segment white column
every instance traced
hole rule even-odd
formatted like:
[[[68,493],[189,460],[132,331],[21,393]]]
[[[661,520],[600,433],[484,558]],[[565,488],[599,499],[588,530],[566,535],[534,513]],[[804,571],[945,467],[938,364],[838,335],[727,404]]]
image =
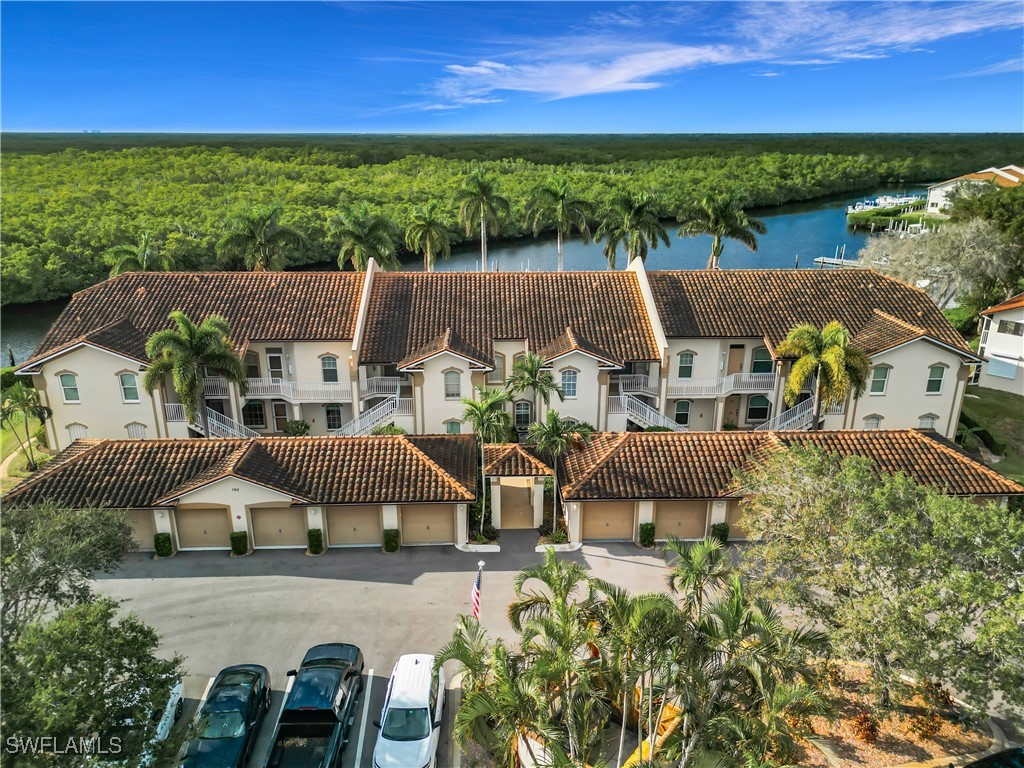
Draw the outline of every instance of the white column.
[[[467,505],[463,503],[457,505],[456,536],[456,543],[460,545],[465,545],[468,541],[467,510]]]
[[[727,520],[727,514],[728,500],[714,500],[710,502],[711,506],[710,521],[709,526],[719,523],[725,523]]]
[[[400,529],[399,522],[398,506],[394,504],[384,504],[382,507],[382,525],[384,530],[391,529]]]
[[[572,543],[581,543],[581,514],[579,502],[570,502],[564,506],[568,511],[569,520],[568,529],[569,541]]]
[[[488,479],[490,484],[489,493],[491,511],[491,523],[494,528],[501,529],[501,495],[500,478],[496,477],[492,477]]]
[[[307,530],[320,529],[322,533],[323,543],[325,547],[328,545],[327,537],[328,533],[326,530],[325,520],[322,507],[316,506],[307,507]]]
[[[539,527],[543,524],[544,510],[544,478],[536,478],[532,480],[532,497],[534,517],[534,526]]]

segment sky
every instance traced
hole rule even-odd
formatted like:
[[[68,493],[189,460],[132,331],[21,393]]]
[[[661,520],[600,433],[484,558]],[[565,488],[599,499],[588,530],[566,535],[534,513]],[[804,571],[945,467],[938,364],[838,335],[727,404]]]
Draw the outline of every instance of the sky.
[[[1024,130],[1024,2],[1006,2],[591,2],[330,2],[4,2],[0,6],[0,126],[4,131],[414,133],[1018,132]]]

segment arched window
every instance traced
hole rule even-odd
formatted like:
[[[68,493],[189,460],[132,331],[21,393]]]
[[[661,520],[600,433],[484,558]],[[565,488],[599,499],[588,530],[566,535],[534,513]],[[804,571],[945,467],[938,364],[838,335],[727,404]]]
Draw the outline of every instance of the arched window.
[[[118,378],[123,402],[128,403],[136,403],[140,402],[138,383],[138,378],[135,374],[128,372],[118,374]]]
[[[683,379],[692,378],[694,358],[696,356],[691,352],[681,352],[678,357],[678,363],[677,374],[678,378]]]
[[[336,383],[339,381],[338,366],[338,358],[332,355],[326,355],[321,358],[322,380],[325,383]]]
[[[774,369],[774,361],[769,350],[765,347],[760,347],[753,350],[752,356],[751,373],[772,373]]]
[[[770,401],[767,397],[760,395],[755,395],[750,398],[748,402],[747,417],[747,422],[764,421],[768,419],[771,405]]]
[[[146,438],[146,425],[136,422],[134,422],[126,425],[126,431],[129,439],[141,440]]]
[[[446,371],[444,374],[444,395],[446,400],[457,400],[461,398],[461,375],[459,371]]]
[[[568,398],[577,398],[577,384],[578,374],[576,370],[570,369],[566,369],[561,372],[561,387],[563,391],[563,397]]]
[[[329,404],[325,406],[326,426],[328,430],[336,430],[341,428],[343,424],[342,415],[342,408],[340,404]]]
[[[71,423],[67,427],[71,441],[88,438],[88,430],[87,426],[79,423]]]
[[[864,428],[868,430],[875,430],[880,429],[881,426],[882,416],[875,414],[864,417]]]
[[[445,423],[446,434],[461,434],[461,422],[457,420],[452,420]]]
[[[564,419],[563,420],[564,424],[571,426],[577,426],[580,422],[574,418],[569,417]]]
[[[919,429],[935,429],[938,417],[936,414],[928,413],[919,417]]]
[[[80,403],[80,395],[77,380],[77,375],[73,373],[60,373],[58,379],[62,390],[63,400],[66,403]]]
[[[505,368],[505,355],[501,353],[494,353],[494,366],[493,370],[488,372],[486,380],[490,383],[503,383],[506,377]]]
[[[880,365],[872,369],[869,393],[872,395],[881,395],[885,394],[890,371],[892,367],[885,365]]]
[[[517,429],[524,429],[528,428],[532,420],[532,404],[526,401],[517,401],[514,407],[514,415],[515,425]]]
[[[942,390],[943,380],[944,374],[946,370],[946,366],[941,364],[937,364],[929,367],[929,373],[926,388],[926,394],[940,394]]]
[[[689,426],[690,410],[691,405],[690,401],[684,400],[676,401],[674,421],[681,426]]]

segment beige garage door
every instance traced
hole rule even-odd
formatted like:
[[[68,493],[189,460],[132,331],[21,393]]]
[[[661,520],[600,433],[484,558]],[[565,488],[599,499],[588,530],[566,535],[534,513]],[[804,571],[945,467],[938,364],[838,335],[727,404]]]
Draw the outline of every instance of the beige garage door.
[[[196,508],[192,509],[177,509],[175,515],[179,545],[181,549],[215,548],[220,549],[230,549],[230,538],[231,526],[229,514],[226,508]]]
[[[740,524],[743,515],[743,511],[738,501],[730,501],[728,504],[727,515],[726,519],[729,525],[729,539],[746,539],[746,533]]]
[[[634,502],[587,502],[584,507],[582,519],[582,536],[584,540],[633,540]]]
[[[382,541],[380,507],[375,505],[365,506],[345,506],[327,507],[328,540],[331,546],[370,545],[379,545]]]
[[[706,501],[657,501],[655,509],[655,535],[657,539],[664,539],[671,535],[684,539],[699,539],[705,536],[708,505]]]
[[[154,536],[156,532],[153,510],[134,510],[128,512],[126,516],[127,522],[132,526],[132,537],[140,551],[154,551]]]
[[[501,529],[524,529],[535,528],[531,489],[529,487],[529,480],[525,478],[503,478],[500,485],[501,493]]]
[[[402,526],[402,544],[430,544],[455,543],[455,526],[453,505],[404,505],[400,506]]]
[[[305,508],[285,507],[273,507],[271,508],[256,508],[250,509],[253,530],[254,548],[285,547],[308,547],[307,514]]]

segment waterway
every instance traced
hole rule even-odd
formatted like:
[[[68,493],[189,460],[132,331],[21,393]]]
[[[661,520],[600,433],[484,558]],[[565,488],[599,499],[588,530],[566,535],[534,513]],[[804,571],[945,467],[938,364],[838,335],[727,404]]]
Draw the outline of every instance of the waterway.
[[[869,237],[866,232],[852,232],[846,225],[846,207],[860,200],[897,192],[923,193],[924,188],[883,187],[869,194],[848,194],[750,212],[765,222],[767,233],[758,237],[758,252],[752,252],[734,241],[726,241],[721,261],[722,268],[817,268],[812,261],[817,257],[834,255],[836,248],[845,246],[847,258],[853,258]],[[30,305],[7,305],[0,310],[0,348],[5,366],[9,364],[9,349],[18,363],[29,357],[67,302],[57,301]],[[489,268],[504,271],[544,271],[558,268],[554,236],[489,242]],[[670,237],[670,246],[650,251],[646,262],[648,269],[699,269],[705,267],[711,246],[710,237],[681,238],[676,235],[673,221],[664,223]],[[586,244],[574,237],[565,244],[565,269],[570,270],[602,270],[608,267],[601,243]],[[454,249],[450,259],[436,262],[436,270],[476,271],[480,263],[479,242],[468,242]],[[404,267],[409,270],[423,269],[419,261],[410,261]],[[625,267],[625,253],[619,252],[617,268]]]

